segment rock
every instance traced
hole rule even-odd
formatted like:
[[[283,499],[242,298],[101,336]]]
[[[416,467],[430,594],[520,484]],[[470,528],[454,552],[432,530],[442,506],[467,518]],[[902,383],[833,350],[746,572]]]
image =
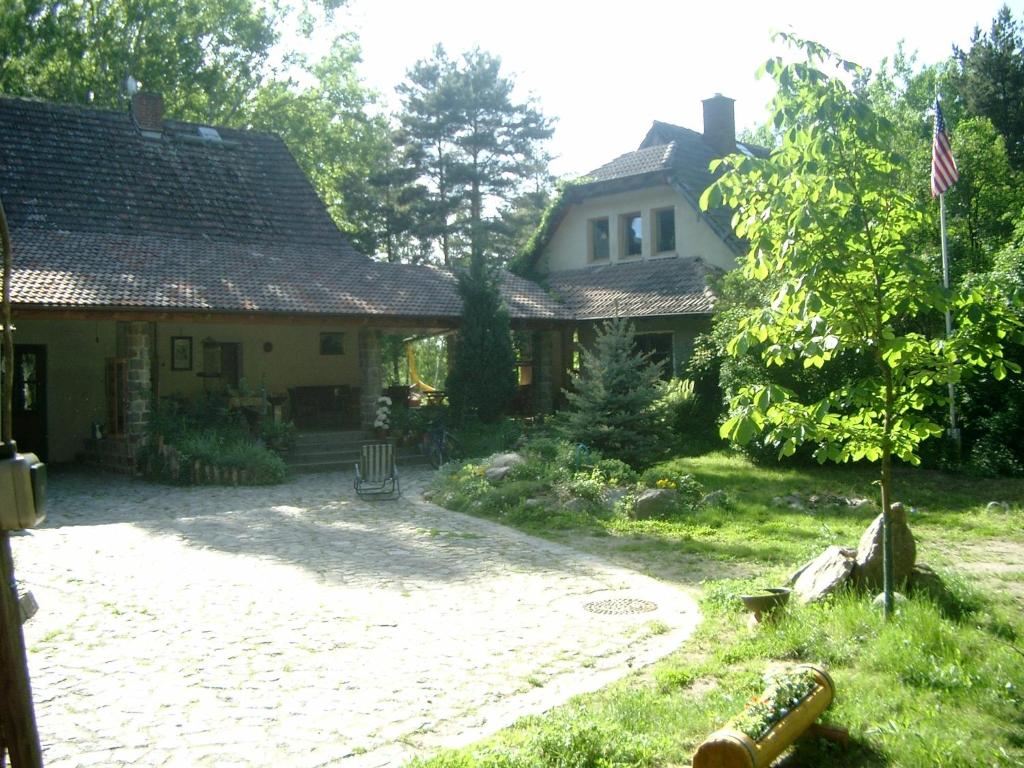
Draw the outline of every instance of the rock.
[[[834,593],[848,583],[855,564],[855,554],[853,550],[831,545],[816,558],[803,567],[798,573],[792,589],[801,603],[817,602]]]
[[[883,587],[882,523],[883,516],[879,514],[861,537],[857,551],[855,578],[858,585],[866,589],[874,591]],[[916,559],[916,544],[907,522],[905,510],[901,503],[891,504],[892,521],[894,584],[904,584],[912,572]]]
[[[543,499],[537,498],[527,498],[523,503],[524,508],[533,509],[541,507],[544,503]]]
[[[786,507],[793,509],[800,510],[804,510],[804,501],[800,494],[795,491],[785,496],[774,497],[772,501],[773,506]]]
[[[508,452],[506,453],[493,455],[487,459],[487,466],[491,468],[496,468],[513,467],[525,463],[524,457],[518,453],[514,452]]]
[[[585,511],[588,507],[588,503],[586,500],[579,498],[572,498],[561,504],[563,510],[570,512],[580,512]]]
[[[856,497],[846,498],[846,504],[852,508],[857,509],[865,506],[871,503],[869,499]]]
[[[710,492],[701,499],[700,504],[702,506],[714,507],[723,506],[728,503],[728,497],[724,489],[721,489]]]
[[[493,484],[496,484],[504,480],[507,475],[511,472],[513,466],[509,465],[502,465],[504,466],[491,467],[485,470],[484,477],[487,481]]]
[[[918,564],[913,568],[908,581],[909,590],[912,594],[926,596],[937,604],[942,605],[948,603],[951,598],[951,592],[938,574],[930,566],[923,564]]]
[[[898,592],[893,592],[893,601],[894,605],[901,605],[906,603],[907,599],[904,595]],[[878,593],[872,601],[872,605],[881,607],[884,606],[885,598],[884,593]]]
[[[602,503],[604,507],[610,511],[615,509],[621,499],[625,497],[628,493],[626,489],[610,487],[605,489],[602,495]]]
[[[632,516],[633,519],[646,519],[664,517],[676,510],[679,501],[678,492],[674,489],[657,489],[645,489],[636,499]]]

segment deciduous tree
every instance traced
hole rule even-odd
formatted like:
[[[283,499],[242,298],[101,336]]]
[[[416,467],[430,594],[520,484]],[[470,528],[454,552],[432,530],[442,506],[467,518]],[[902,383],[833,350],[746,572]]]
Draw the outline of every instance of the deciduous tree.
[[[768,159],[733,155],[721,161],[724,174],[702,196],[702,207],[725,204],[735,209],[734,228],[751,246],[742,268],[752,279],[777,278],[780,286],[771,301],[743,318],[728,350],[737,354],[755,347],[769,366],[797,360],[805,367],[824,367],[846,352],[867,356],[873,364],[865,374],[810,402],[799,399],[793,391],[774,384],[753,384],[740,390],[731,403],[731,416],[722,427],[722,436],[743,444],[759,434],[784,456],[794,453],[801,443],[813,442],[818,461],[877,461],[880,470],[881,506],[888,526],[893,490],[892,464],[895,457],[916,464],[919,443],[943,432],[926,408],[945,399],[945,386],[968,368],[987,368],[997,380],[1019,367],[1003,359],[1004,340],[1021,335],[1021,323],[1003,294],[982,285],[946,293],[935,279],[927,258],[907,247],[923,216],[918,199],[900,185],[901,158],[895,151],[893,125],[875,112],[865,96],[851,90],[837,73],[859,73],[860,68],[815,43],[784,35],[780,36],[805,54],[804,60],[788,63],[779,58],[768,61],[763,70],[776,81],[777,93],[771,105],[772,121],[783,141]],[[958,328],[953,338],[943,339],[941,317],[947,306],[954,311]],[[892,612],[891,546],[885,586],[887,614]]]
[[[125,81],[129,75],[165,97],[169,113],[179,118],[222,124],[231,122],[236,112],[253,96],[266,72],[270,49],[277,39],[275,25],[280,18],[266,6],[247,0],[87,0],[69,3],[56,0],[12,0],[0,6],[0,20],[5,50],[0,59],[0,90],[6,94],[34,96],[67,103],[90,103],[106,108],[125,105]]]

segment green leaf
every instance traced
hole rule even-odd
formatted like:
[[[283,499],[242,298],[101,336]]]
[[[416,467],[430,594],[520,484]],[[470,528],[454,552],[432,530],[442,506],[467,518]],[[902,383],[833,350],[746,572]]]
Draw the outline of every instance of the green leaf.
[[[742,414],[733,417],[724,422],[720,429],[720,436],[723,438],[740,445],[748,443],[756,434],[758,430],[754,421],[747,415]]]

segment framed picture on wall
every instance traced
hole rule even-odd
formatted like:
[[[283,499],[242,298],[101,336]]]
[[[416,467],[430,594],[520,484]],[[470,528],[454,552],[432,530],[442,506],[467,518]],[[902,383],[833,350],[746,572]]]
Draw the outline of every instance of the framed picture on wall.
[[[192,348],[192,337],[179,336],[171,337],[171,369],[175,371],[191,371],[193,367]]]
[[[340,355],[344,354],[344,332],[323,332],[319,334],[320,344],[320,355]]]

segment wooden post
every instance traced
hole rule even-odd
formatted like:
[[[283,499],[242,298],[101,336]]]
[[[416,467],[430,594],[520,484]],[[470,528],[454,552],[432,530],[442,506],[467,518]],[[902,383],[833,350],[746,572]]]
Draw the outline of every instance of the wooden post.
[[[2,681],[0,709],[0,765],[5,748],[11,758],[12,768],[42,768],[41,750],[36,726],[20,612],[15,589],[14,567],[9,532],[0,531],[0,677]],[[12,247],[4,208],[0,200],[0,249],[2,253],[3,278],[0,296],[3,312],[3,356],[6,362],[3,390],[3,438],[0,450],[14,458],[15,447],[12,430],[12,404],[14,369],[10,290],[13,271]]]
[[[43,764],[33,706],[24,640],[18,604],[14,589],[14,574],[9,532],[0,532],[0,619],[2,623],[0,634],[0,666],[3,676],[2,705],[3,738],[11,760],[12,768],[41,768]]]

